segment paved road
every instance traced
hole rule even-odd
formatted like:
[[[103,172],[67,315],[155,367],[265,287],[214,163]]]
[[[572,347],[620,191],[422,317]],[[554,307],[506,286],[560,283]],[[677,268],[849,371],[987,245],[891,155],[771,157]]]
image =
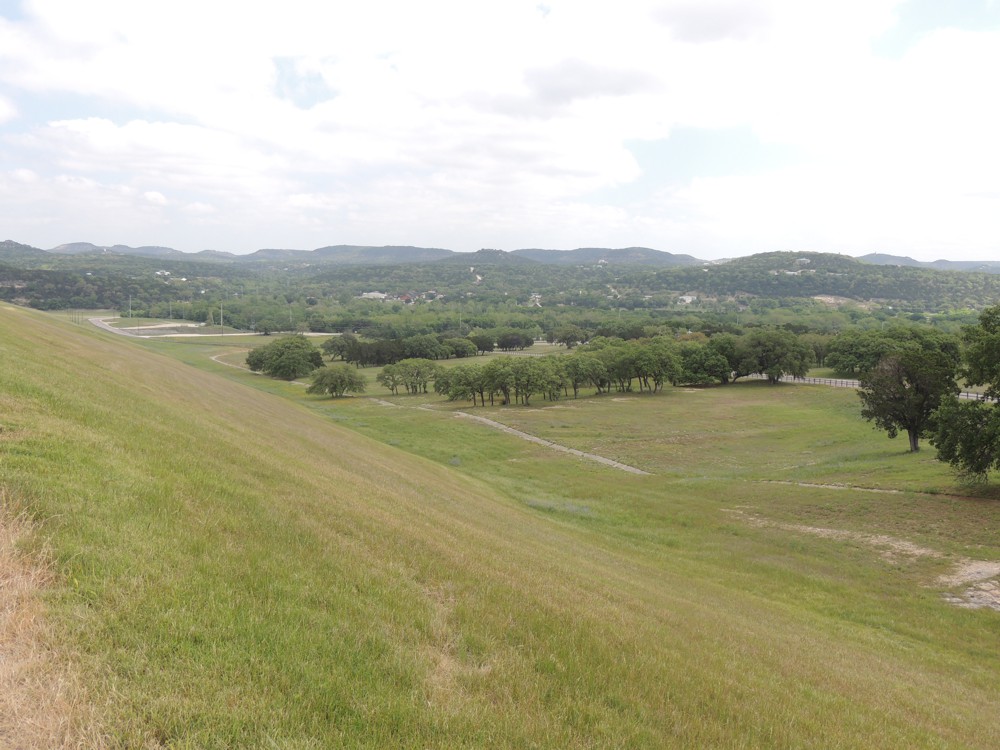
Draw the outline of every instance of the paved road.
[[[205,333],[180,333],[176,332],[166,333],[156,333],[150,332],[156,329],[170,327],[169,324],[160,324],[149,326],[124,327],[120,328],[112,326],[106,322],[110,320],[119,320],[119,318],[105,317],[88,318],[88,322],[111,333],[133,337],[149,338],[158,337],[172,338],[181,337],[197,337],[221,335],[228,336],[251,336],[260,335],[253,332],[231,332],[222,334],[213,332]],[[177,327],[195,327],[191,325],[178,322]]]

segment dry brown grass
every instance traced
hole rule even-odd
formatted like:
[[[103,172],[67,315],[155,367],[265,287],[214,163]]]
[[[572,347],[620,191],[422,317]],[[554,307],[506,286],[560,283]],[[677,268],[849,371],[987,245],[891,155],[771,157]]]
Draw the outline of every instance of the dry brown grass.
[[[44,553],[25,553],[20,544],[34,532],[32,524],[25,514],[16,512],[6,493],[0,488],[0,749],[63,748],[99,748],[105,745],[97,729],[94,712],[82,698],[83,692],[66,658],[50,648],[42,594],[51,579],[51,567]]]

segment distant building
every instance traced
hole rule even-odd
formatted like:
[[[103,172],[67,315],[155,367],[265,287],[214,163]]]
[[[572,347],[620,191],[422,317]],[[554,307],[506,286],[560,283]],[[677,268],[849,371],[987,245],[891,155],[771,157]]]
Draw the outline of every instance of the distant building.
[[[383,301],[387,299],[388,295],[384,293],[376,291],[371,292],[366,292],[359,295],[359,299],[366,299]]]

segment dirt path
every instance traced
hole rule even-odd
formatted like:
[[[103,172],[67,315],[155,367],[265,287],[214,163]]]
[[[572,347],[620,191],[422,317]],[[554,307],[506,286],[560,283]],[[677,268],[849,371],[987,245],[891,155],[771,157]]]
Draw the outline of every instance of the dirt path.
[[[863,487],[844,484],[827,484],[787,481],[783,480],[760,480],[760,483],[786,485],[811,488],[842,490],[849,490],[861,492],[879,493],[886,494],[900,494],[902,490]]]
[[[231,353],[226,353],[222,354],[218,354],[210,357],[210,359],[218,364],[238,369],[257,375],[262,374],[253,371],[244,365],[234,364],[223,361],[219,358]]]
[[[960,557],[953,559],[951,571],[927,583],[929,587],[942,588],[942,599],[953,605],[970,609],[990,609],[1000,612],[1000,561],[984,561]],[[765,518],[743,509],[724,509],[752,526],[781,529],[788,532],[809,534],[830,539],[852,542],[875,549],[883,559],[892,564],[921,558],[944,559],[949,557],[939,551],[917,545],[909,541],[886,535],[843,530],[780,522]]]
[[[650,475],[650,473],[617,461],[601,456],[558,444],[516,429],[504,424],[487,418],[458,411],[455,415],[476,421],[528,441],[548,447],[555,450],[567,453],[630,473],[640,475]]]

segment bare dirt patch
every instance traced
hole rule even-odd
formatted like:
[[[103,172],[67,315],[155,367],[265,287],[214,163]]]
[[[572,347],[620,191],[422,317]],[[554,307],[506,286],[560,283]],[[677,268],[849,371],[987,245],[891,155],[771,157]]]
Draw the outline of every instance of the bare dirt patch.
[[[368,400],[373,402],[380,406],[386,407],[397,408],[402,408],[400,405],[381,399],[374,397],[368,397]]]
[[[960,607],[972,609],[987,608],[1000,611],[1000,562],[965,560],[957,564],[951,573],[938,577],[938,583],[951,588],[966,586],[960,593],[949,592],[944,595],[946,601]]]
[[[32,526],[24,517],[12,515],[5,503],[6,497],[0,493],[0,748],[98,748],[105,745],[95,730],[92,709],[79,699],[83,691],[65,660],[53,650],[41,596],[51,579],[50,568],[43,556],[29,556],[19,549],[19,541],[32,534]]]
[[[969,560],[958,564],[950,574],[941,576],[938,581],[946,585],[955,586],[982,581],[1000,576],[1000,562],[990,561],[977,561]]]
[[[760,527],[776,528],[796,533],[804,533],[831,539],[850,541],[874,548],[880,552],[881,556],[891,562],[897,561],[900,556],[912,558],[929,557],[943,557],[940,553],[917,545],[905,540],[885,535],[834,529],[774,521],[737,509],[727,511],[743,517],[749,524]]]
[[[426,588],[425,593],[433,607],[430,632],[430,642],[424,652],[431,666],[425,681],[425,692],[428,705],[451,710],[457,710],[466,697],[462,685],[463,679],[486,676],[493,670],[490,664],[471,664],[462,658],[458,648],[462,634],[451,624],[455,603],[454,594],[447,588]]]
[[[872,307],[871,303],[861,302],[847,298],[833,295],[816,295],[812,298],[831,307],[839,307],[846,305],[857,306],[869,311]]]
[[[985,608],[1000,611],[1000,561],[982,561],[961,557],[953,561],[951,571],[926,584],[933,587],[950,589],[941,593],[945,601],[956,606],[971,609]],[[729,513],[734,514],[753,526],[780,529],[795,533],[804,533],[831,539],[847,541],[874,548],[886,562],[897,564],[903,559],[933,558],[942,560],[946,555],[938,551],[893,536],[788,523],[767,519],[742,509],[725,509]],[[961,591],[954,590],[963,587]]]

